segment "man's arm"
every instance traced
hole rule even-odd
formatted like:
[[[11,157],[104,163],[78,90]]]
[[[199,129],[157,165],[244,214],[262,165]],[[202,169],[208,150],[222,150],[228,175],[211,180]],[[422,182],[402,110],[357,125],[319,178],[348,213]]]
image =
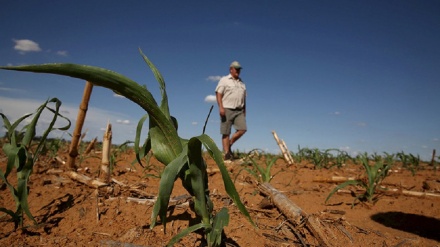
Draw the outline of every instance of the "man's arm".
[[[216,92],[216,96],[217,102],[219,108],[219,112],[222,117],[225,116],[225,112],[222,101],[223,96],[224,95],[218,92]]]
[[[244,100],[243,111],[243,112],[246,116],[246,98],[247,94],[245,90]]]

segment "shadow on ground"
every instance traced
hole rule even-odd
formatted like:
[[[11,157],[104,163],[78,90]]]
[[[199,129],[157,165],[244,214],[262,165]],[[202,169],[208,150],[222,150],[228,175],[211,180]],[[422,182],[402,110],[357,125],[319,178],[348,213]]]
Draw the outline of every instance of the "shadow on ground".
[[[422,237],[440,241],[440,235],[437,230],[440,229],[440,220],[435,218],[421,215],[404,213],[400,212],[386,212],[384,213],[378,213],[371,216],[371,219],[379,223],[391,228],[416,234]]]

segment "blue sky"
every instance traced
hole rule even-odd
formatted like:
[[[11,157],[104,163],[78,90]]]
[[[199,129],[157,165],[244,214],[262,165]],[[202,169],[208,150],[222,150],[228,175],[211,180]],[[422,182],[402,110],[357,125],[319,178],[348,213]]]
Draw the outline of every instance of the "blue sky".
[[[257,148],[273,153],[280,152],[271,132],[276,131],[279,137],[285,141],[289,149],[296,152],[299,146],[319,149],[338,148],[354,155],[360,152],[395,153],[402,151],[419,155],[428,161],[433,149],[440,150],[440,115],[437,110],[440,105],[440,1],[208,1],[56,1],[48,2],[20,1],[3,1],[0,11],[0,65],[11,65],[54,63],[75,63],[97,66],[116,71],[146,86],[159,99],[157,82],[139,54],[138,48],[142,49],[162,73],[166,81],[171,113],[179,120],[179,135],[186,138],[201,134],[214,92],[219,77],[227,74],[229,64],[236,59],[244,66],[241,76],[247,86],[248,94],[247,108],[248,132],[233,148],[245,151]],[[8,71],[0,71],[0,110],[12,120],[33,111],[48,98],[57,97],[63,102],[63,113],[74,122],[77,114],[85,83],[80,80],[61,76]],[[84,128],[89,139],[97,137],[101,140],[107,122],[112,123],[114,144],[134,139],[137,122],[145,114],[140,107],[104,88],[94,87]],[[218,108],[216,104],[205,131],[220,145]]]

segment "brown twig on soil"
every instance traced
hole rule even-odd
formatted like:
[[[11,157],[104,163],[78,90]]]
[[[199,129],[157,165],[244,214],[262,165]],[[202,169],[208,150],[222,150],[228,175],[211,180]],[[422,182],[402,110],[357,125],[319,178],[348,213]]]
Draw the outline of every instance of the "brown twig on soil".
[[[57,156],[54,158],[56,162],[61,164],[64,165],[67,163],[58,156]]]
[[[193,198],[189,195],[181,195],[171,198],[169,201],[169,206],[189,206],[189,201]],[[157,202],[157,197],[144,199],[143,199],[131,197],[127,197],[126,200],[128,202],[136,202],[139,204],[144,204],[151,205]]]
[[[112,177],[111,181],[119,185],[124,188],[128,189],[130,191],[128,192],[134,193],[147,198],[154,198],[155,196],[146,192],[137,188],[139,188],[139,186],[131,186],[123,183],[113,178]]]
[[[343,234],[349,238],[352,243],[353,243],[354,240],[351,234],[341,225],[337,225],[337,227],[336,225],[337,229],[339,229]]]
[[[77,173],[73,171],[69,171],[65,172],[68,177],[76,181],[80,182],[89,186],[89,187],[96,188],[97,188],[109,185],[108,184],[100,181],[99,180],[95,180],[87,176]]]
[[[268,217],[273,217],[271,216],[275,213],[271,210],[261,209],[252,208],[248,207],[246,207],[246,209],[257,212],[262,213]]]
[[[307,247],[305,246],[309,246],[308,245],[304,240],[301,235],[301,234],[298,229],[288,222],[287,223],[288,227],[292,230],[293,233],[300,242],[302,246]]]
[[[345,182],[351,180],[355,180],[355,178],[353,177],[334,176],[333,176],[329,178],[321,177],[315,177],[313,180],[313,182],[319,182],[334,183]]]
[[[421,197],[429,196],[436,197],[440,197],[440,194],[434,193],[424,192],[412,191],[396,189],[388,189],[384,190],[384,188],[381,188],[381,190],[382,194],[387,195],[393,195],[391,196],[402,195],[408,196]],[[345,190],[341,189],[336,192],[338,193],[351,194],[354,193],[350,190]],[[362,190],[359,192],[362,193]]]

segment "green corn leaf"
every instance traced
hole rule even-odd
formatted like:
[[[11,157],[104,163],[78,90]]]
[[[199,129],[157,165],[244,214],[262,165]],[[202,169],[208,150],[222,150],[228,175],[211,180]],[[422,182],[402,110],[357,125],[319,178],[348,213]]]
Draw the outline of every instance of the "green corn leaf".
[[[18,126],[23,120],[32,115],[33,114],[27,114],[23,116],[18,119],[11,125],[7,117],[2,113],[0,113],[0,116],[2,116],[5,128],[7,129],[8,133],[8,137],[11,143],[11,144],[15,145],[19,140],[17,140],[16,131],[16,130]]]
[[[204,146],[209,152],[211,156],[215,161],[222,175],[223,180],[226,191],[242,214],[246,217],[253,226],[255,225],[243,203],[241,201],[238,193],[233,182],[230,177],[226,167],[223,161],[222,152],[218,148],[213,140],[206,134],[199,135],[197,138],[202,142]]]
[[[53,98],[49,100],[44,104],[43,103],[45,109],[47,109],[53,113],[54,114],[50,123],[48,127],[43,134],[41,139],[35,151],[34,155],[34,159],[32,163],[36,162],[43,147],[45,146],[46,140],[50,132],[54,130],[59,130],[64,131],[69,129],[71,125],[71,124],[70,120],[59,113],[59,112],[61,105],[61,101],[56,98]],[[58,118],[59,117],[60,117],[67,121],[66,125],[62,127],[54,128],[54,126]],[[55,103],[56,108],[54,110],[46,105],[49,103]],[[34,117],[34,119],[40,116],[39,115],[39,114]],[[38,121],[38,119],[35,119],[35,125]],[[34,137],[36,136],[32,136],[32,140]]]
[[[183,230],[177,234],[168,242],[167,246],[169,247],[173,246],[184,237],[191,233],[204,228],[210,227],[210,225],[202,224],[204,223],[201,223],[194,225],[187,228]]]
[[[136,159],[141,166],[143,167],[141,160],[142,158],[146,156],[149,151],[148,145],[147,144],[149,140],[149,138],[146,140],[142,148],[140,148],[140,139],[143,125],[148,116],[148,114],[145,114],[139,121],[137,126],[135,138],[134,149],[136,155]]]
[[[34,138],[36,131],[36,126],[40,116],[45,107],[45,105],[48,103],[47,102],[40,106],[36,112],[34,117],[31,122],[27,125],[26,124],[26,129],[24,139],[23,137],[22,143],[28,148],[29,148],[33,138]]]
[[[259,175],[264,176],[265,172],[265,170],[253,159],[251,159],[251,162],[253,166],[257,169],[258,173],[256,175],[257,179],[259,180],[261,179],[258,179],[259,177]],[[264,181],[264,179],[262,176],[261,180],[263,181]]]
[[[163,224],[164,230],[166,230],[166,215],[169,201],[174,185],[174,183],[178,176],[183,166],[187,164],[188,160],[187,153],[187,148],[185,145],[183,152],[174,160],[167,165],[162,173],[159,185],[158,197],[153,209],[151,220],[151,229],[155,226],[158,214]]]
[[[170,147],[169,142],[167,142],[169,137],[158,127],[150,127],[149,136],[150,138],[151,148],[153,151],[155,157],[160,161],[166,165],[170,163],[178,154],[175,154],[171,148]],[[181,147],[180,138],[179,139],[179,147]]]
[[[43,64],[41,65],[33,65],[6,67],[0,67],[0,69],[34,72],[39,73],[44,73],[57,74],[86,80],[97,86],[101,86],[112,90],[117,93],[126,97],[140,106],[148,112],[151,122],[159,129],[155,132],[160,132],[169,150],[165,154],[160,155],[162,163],[167,164],[171,162],[183,150],[175,127],[173,123],[163,112],[159,107],[150,92],[144,87],[130,79],[118,73],[98,67],[74,64]],[[153,150],[158,156],[162,150]]]
[[[13,128],[11,128],[11,124],[9,120],[6,115],[5,115],[2,113],[0,113],[0,115],[2,118],[4,125],[4,129],[5,127],[8,132],[8,138],[11,139],[10,136],[11,132],[9,131]]]
[[[5,175],[5,177],[9,177],[8,176],[14,167],[18,170],[16,171],[21,171],[23,168],[25,164],[27,158],[27,154],[26,150],[24,146],[20,144],[16,145],[8,144],[9,143],[5,144],[4,144],[3,148],[2,148],[4,152],[8,159]]]
[[[29,218],[30,219],[35,223],[36,223],[36,221],[32,215],[29,208],[28,201],[28,190],[27,186],[29,177],[32,172],[32,168],[33,164],[28,164],[28,165],[24,166],[27,168],[20,172],[22,174],[17,174],[18,178],[17,191],[21,209],[24,211]],[[32,161],[27,162],[32,163]]]
[[[14,212],[8,209],[4,208],[1,208],[0,206],[0,212],[3,212],[9,215],[12,219],[15,225],[15,230],[16,228],[17,230],[18,224],[20,221],[20,216],[19,216]]]
[[[330,192],[325,201],[326,204],[327,202],[333,194],[337,192],[338,190],[350,185],[357,185],[362,184],[362,182],[358,180],[350,180],[345,182],[341,184],[340,184],[337,186]]]
[[[4,180],[6,179],[14,167],[18,167],[19,165],[19,161],[17,155],[19,149],[20,148],[15,145],[12,145],[8,143],[7,143],[3,145],[2,149],[6,156],[8,160],[7,163],[6,170],[4,174],[2,172],[3,179]],[[0,171],[1,173],[2,171],[0,169]]]
[[[166,92],[165,81],[163,77],[156,67],[155,66],[147,57],[142,51],[139,47],[139,51],[144,60],[148,65],[153,73],[156,79],[159,84],[160,91],[162,96],[160,107],[161,108],[164,115],[168,118],[170,118],[169,108],[168,103],[168,98]]]
[[[17,206],[19,204],[19,200],[17,196],[16,197],[17,193],[17,192],[13,185],[10,183],[9,182],[7,178],[3,172],[4,171],[0,170],[0,177],[4,182],[7,186],[16,203]]]
[[[212,231],[207,234],[208,247],[209,246],[221,246],[222,240],[222,234],[224,227],[226,227],[229,223],[229,218],[228,209],[226,208],[222,208],[215,216],[213,220],[212,227]]]
[[[202,144],[199,139],[197,137],[189,139],[188,146],[189,169],[186,174],[186,179],[189,179],[194,195],[194,207],[197,214],[202,217],[202,222],[206,224],[210,224],[210,219],[212,208],[209,208],[210,204],[212,204],[209,197],[208,182],[206,169],[206,165],[202,157]]]

